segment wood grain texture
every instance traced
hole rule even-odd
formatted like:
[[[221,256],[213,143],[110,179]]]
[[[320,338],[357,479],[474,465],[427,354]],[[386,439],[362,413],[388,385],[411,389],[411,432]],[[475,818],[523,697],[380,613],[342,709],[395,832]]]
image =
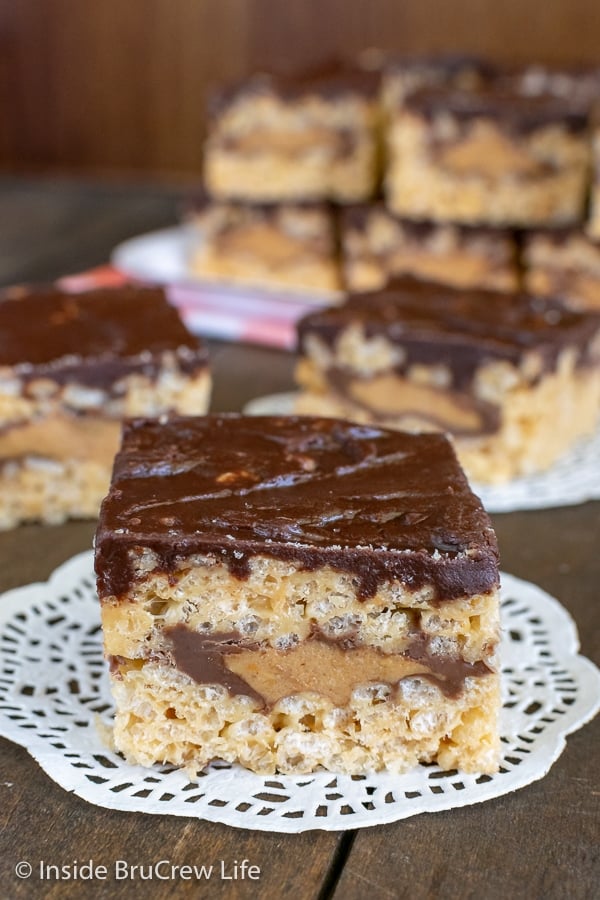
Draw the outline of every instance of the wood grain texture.
[[[36,168],[87,171],[143,171],[170,175],[197,174],[200,170],[206,96],[210,86],[263,68],[300,69],[336,57],[348,57],[370,45],[399,51],[454,50],[483,53],[499,59],[559,62],[597,61],[600,42],[600,7],[596,0],[422,0],[391,3],[387,0],[225,0],[23,0],[0,0],[0,165],[11,170]]]
[[[247,900],[258,897],[316,897],[341,836],[332,834],[269,835],[196,820],[156,815],[150,817],[92,807],[55,785],[28,756],[26,752],[3,741],[0,745],[0,860],[1,896],[11,900],[22,898],[82,899],[146,897],[150,899],[173,897],[220,898]],[[124,860],[130,865],[151,866],[163,859],[175,865],[213,865],[218,872],[222,861],[230,874],[235,860],[247,859],[261,869],[259,881],[231,882],[213,877],[207,882],[184,881],[118,881],[111,877],[105,881],[41,882],[37,874],[40,860],[53,866],[91,860],[113,872],[116,860]],[[28,881],[18,881],[13,872],[15,863],[27,859],[37,870]]]
[[[587,900],[594,897],[600,879],[597,751],[600,727],[598,719],[568,738],[567,748],[544,779],[520,791],[480,805],[418,817],[345,836],[315,832],[293,837],[241,831],[198,821],[114,812],[93,807],[58,788],[22,749],[0,740],[0,896],[15,898],[123,897],[143,894],[149,897],[284,897],[354,900],[369,898],[524,900]],[[45,279],[104,261],[110,247],[125,236],[170,223],[181,197],[179,191],[74,182],[35,182],[6,179],[0,182],[0,245],[0,285],[15,280]],[[577,620],[583,652],[599,664],[600,502],[569,508],[494,516],[504,569],[541,585],[560,599]],[[42,892],[39,881],[17,881],[12,870],[18,859],[66,862],[91,858],[111,866],[117,858],[145,864],[169,857],[175,863],[207,863],[245,858],[262,868],[259,884],[241,884],[145,883],[134,892],[131,885],[112,882],[88,884],[55,883]],[[72,523],[54,528],[30,526],[0,535],[0,591],[47,577],[56,566],[91,543],[92,523]],[[213,342],[212,349],[216,386],[213,408],[233,411],[254,395],[291,388],[293,357],[287,353]]]

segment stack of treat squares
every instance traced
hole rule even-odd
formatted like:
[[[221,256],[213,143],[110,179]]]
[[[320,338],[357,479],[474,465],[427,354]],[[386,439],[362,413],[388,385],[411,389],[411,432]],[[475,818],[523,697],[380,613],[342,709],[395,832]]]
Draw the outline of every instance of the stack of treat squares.
[[[381,163],[379,88],[379,74],[356,67],[334,67],[299,78],[258,75],[215,95],[211,104],[209,130],[205,150],[204,185],[206,194],[190,217],[191,246],[190,265],[194,274],[202,278],[249,284],[269,289],[289,288],[305,295],[331,295],[343,287],[337,249],[337,231],[333,204],[345,205],[367,201],[377,192]]]
[[[237,283],[332,298],[339,290],[363,291],[381,288],[392,278],[406,274],[459,287],[480,287],[497,291],[527,290],[560,297],[576,308],[600,308],[600,68],[554,69],[542,66],[501,67],[480,59],[462,56],[393,57],[369,51],[350,64],[338,64],[298,77],[259,74],[213,94],[203,168],[205,193],[189,216],[191,272],[202,279]]]
[[[260,75],[221,92],[213,102],[205,159],[205,184],[209,197],[192,217],[192,270],[201,277],[240,281],[273,289],[284,285],[307,293],[340,287],[351,295],[304,319],[298,328],[297,413],[343,417],[365,424],[415,431],[440,430],[450,433],[468,475],[483,483],[498,483],[547,469],[579,439],[595,431],[600,408],[600,242],[598,174],[600,69],[502,68],[470,57],[390,58],[368,52],[355,64],[295,79]]]

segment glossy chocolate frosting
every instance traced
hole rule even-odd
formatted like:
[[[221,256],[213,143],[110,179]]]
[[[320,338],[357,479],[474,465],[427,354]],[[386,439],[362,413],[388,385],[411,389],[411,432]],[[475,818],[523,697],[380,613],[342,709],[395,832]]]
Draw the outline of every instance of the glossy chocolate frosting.
[[[487,515],[470,489],[449,442],[441,434],[412,435],[335,420],[304,417],[248,417],[232,414],[191,418],[173,417],[163,424],[153,420],[134,419],[125,426],[122,449],[116,458],[111,489],[103,504],[96,539],[96,568],[100,598],[125,596],[135,579],[130,556],[149,547],[157,556],[157,570],[174,573],[191,553],[214,554],[239,580],[248,577],[251,558],[258,554],[293,563],[308,571],[327,565],[354,576],[359,598],[372,597],[381,581],[399,578],[410,590],[432,585],[435,603],[494,589],[498,584],[497,544]]]
[[[600,314],[574,311],[556,299],[478,289],[457,289],[404,277],[395,281],[380,291],[353,295],[341,306],[309,314],[298,325],[299,350],[304,352],[309,335],[315,335],[330,346],[334,345],[342,332],[353,325],[361,327],[367,338],[382,336],[390,343],[404,348],[404,361],[393,368],[401,375],[413,364],[446,366],[452,375],[454,390],[469,391],[474,375],[480,366],[494,361],[506,361],[518,366],[527,351],[535,351],[545,371],[553,370],[561,351],[568,345],[578,350],[578,365],[598,364],[599,360],[592,357],[591,339],[600,331]]]
[[[551,125],[558,125],[572,132],[584,132],[589,126],[589,104],[572,98],[566,98],[550,93],[544,93],[528,95],[504,85],[499,84],[481,90],[471,91],[455,90],[437,86],[421,88],[409,94],[404,101],[405,107],[415,113],[429,119],[442,115],[449,115],[461,122],[468,122],[478,119],[491,119],[514,131],[526,133]]]
[[[6,297],[0,299],[0,368],[7,367],[24,382],[46,377],[58,383],[75,382],[82,385],[105,388],[126,375],[137,373],[153,378],[162,366],[161,356],[166,352],[174,353],[180,370],[190,375],[207,364],[207,350],[204,344],[188,332],[175,309],[168,304],[164,291],[160,288],[128,287],[95,290],[76,294],[49,287],[13,299]]]

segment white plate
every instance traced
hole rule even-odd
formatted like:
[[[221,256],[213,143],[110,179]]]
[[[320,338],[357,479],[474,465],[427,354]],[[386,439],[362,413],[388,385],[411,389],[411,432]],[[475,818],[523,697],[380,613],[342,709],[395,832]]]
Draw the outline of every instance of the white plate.
[[[162,284],[191,280],[187,269],[184,233],[180,227],[172,227],[144,234],[125,241],[117,246],[111,254],[111,263],[125,274],[133,278],[156,282]]]
[[[517,479],[501,485],[486,485],[472,483],[473,490],[481,499],[488,513],[496,513],[576,505],[591,500],[600,499],[600,429],[593,437],[578,442],[576,446],[549,469],[541,473]],[[294,392],[288,392],[262,396],[249,401],[244,408],[245,413],[251,415],[287,415],[293,412]]]

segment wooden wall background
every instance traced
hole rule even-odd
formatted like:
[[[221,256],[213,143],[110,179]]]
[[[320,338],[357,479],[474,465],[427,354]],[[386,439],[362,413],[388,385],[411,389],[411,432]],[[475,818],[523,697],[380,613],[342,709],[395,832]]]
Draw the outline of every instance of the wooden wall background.
[[[502,59],[600,63],[600,0],[265,0],[0,0],[0,167],[6,171],[58,170],[188,176],[199,170],[204,123],[203,107],[209,84],[267,67],[292,68],[315,64],[328,58],[348,56],[368,46],[417,52],[425,50],[466,50]]]

